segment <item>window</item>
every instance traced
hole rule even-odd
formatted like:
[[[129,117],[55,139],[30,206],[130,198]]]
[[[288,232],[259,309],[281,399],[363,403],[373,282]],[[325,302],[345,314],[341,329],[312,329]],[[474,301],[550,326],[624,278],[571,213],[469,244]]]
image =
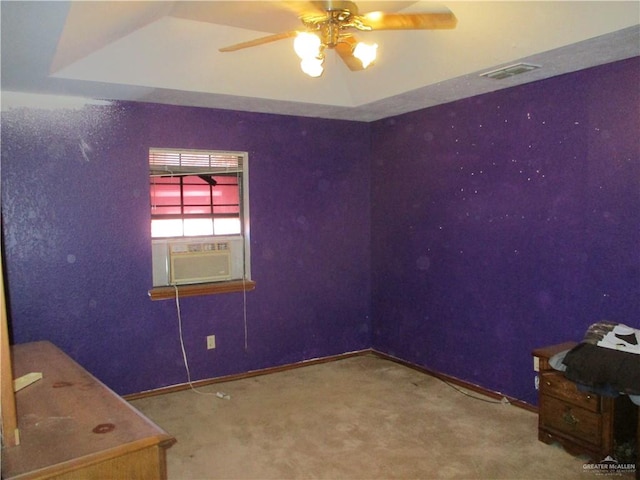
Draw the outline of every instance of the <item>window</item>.
[[[215,283],[241,280],[246,290],[246,281],[250,280],[249,243],[248,160],[247,152],[231,152],[150,148],[149,152],[150,180],[151,228],[153,262],[153,287],[160,287]]]
[[[209,235],[241,234],[239,183],[237,175],[234,173],[230,175],[214,175],[208,174],[169,176],[152,174],[150,190],[151,200],[151,227],[152,237],[183,237]]]

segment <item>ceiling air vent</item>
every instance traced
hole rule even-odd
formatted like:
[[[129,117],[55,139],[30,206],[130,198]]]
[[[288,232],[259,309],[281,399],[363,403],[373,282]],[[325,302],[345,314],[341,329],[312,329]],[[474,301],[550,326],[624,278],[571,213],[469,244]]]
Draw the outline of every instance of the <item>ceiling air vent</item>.
[[[480,76],[498,80],[507,78],[527,72],[540,68],[542,67],[539,65],[524,63],[519,63],[505,67],[480,74]]]

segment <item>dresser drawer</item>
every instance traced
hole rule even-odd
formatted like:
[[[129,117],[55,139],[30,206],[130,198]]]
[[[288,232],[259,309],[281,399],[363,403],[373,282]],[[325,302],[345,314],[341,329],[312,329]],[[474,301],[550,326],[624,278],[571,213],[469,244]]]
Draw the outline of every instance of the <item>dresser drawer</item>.
[[[540,426],[546,429],[551,429],[595,446],[599,446],[602,442],[602,415],[579,407],[565,401],[546,395],[542,395],[540,409]]]
[[[561,372],[552,371],[541,373],[540,382],[540,395],[551,396],[593,412],[601,412],[601,407],[600,397],[597,395],[579,391],[574,382],[567,380]]]

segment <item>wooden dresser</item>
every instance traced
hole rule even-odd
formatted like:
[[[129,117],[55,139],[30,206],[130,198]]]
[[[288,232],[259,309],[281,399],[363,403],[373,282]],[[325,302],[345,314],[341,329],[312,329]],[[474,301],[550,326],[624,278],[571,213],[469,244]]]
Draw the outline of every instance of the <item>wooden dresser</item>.
[[[575,341],[533,350],[533,356],[539,367],[539,418],[538,439],[546,443],[558,442],[568,451],[573,454],[586,454],[593,460],[599,462],[609,455],[615,458],[615,442],[623,443],[635,437],[638,413],[638,408],[624,395],[615,398],[605,397],[595,394],[580,391],[574,382],[567,380],[562,372],[552,369],[548,360],[557,353],[575,346]]]
[[[32,372],[42,372],[43,378],[15,393],[20,443],[15,446],[8,446],[2,449],[2,478],[6,480],[55,478],[60,480],[121,479],[151,480],[166,479],[166,451],[176,440],[157,426],[49,342],[36,342],[12,346],[14,374],[17,378]]]

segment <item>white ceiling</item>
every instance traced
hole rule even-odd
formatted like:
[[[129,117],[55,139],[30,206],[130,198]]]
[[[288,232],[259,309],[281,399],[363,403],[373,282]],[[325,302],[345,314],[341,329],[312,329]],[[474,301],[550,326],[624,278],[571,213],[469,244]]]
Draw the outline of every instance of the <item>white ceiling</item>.
[[[475,1],[413,2],[401,1],[357,1],[361,13],[380,10],[391,12],[431,12],[448,8],[458,17],[458,24],[455,30],[358,32],[358,38],[379,43],[377,63],[365,71],[351,72],[331,50],[326,57],[324,75],[314,79],[302,73],[290,39],[228,53],[217,52],[221,47],[284,31],[301,29],[295,11],[304,10],[307,2],[259,1],[167,1],[115,2],[5,1],[0,2],[3,102],[10,98],[4,92],[15,91],[76,96],[114,100],[131,100],[351,120],[370,121],[626,58],[640,55],[640,1],[509,1],[497,2]],[[537,70],[500,81],[479,77],[480,73],[521,61],[542,65]]]

